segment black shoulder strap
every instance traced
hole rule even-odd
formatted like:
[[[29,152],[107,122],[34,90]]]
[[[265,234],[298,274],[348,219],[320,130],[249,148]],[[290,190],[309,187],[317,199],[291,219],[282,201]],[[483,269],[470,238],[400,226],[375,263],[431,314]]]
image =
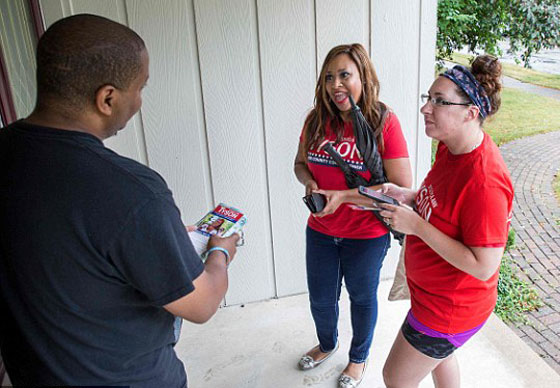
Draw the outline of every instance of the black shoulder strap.
[[[368,181],[364,178],[355,172],[349,165],[332,145],[329,141],[324,147],[325,151],[329,154],[341,169],[343,171],[347,184],[349,188],[356,188],[361,185],[364,186],[368,186]]]
[[[354,171],[352,169],[349,165],[332,145],[329,141],[324,147],[325,150],[333,159],[342,170],[344,174],[347,184],[349,188],[356,188],[361,185],[364,186],[368,186],[370,185],[368,181]],[[390,225],[386,223],[383,217],[379,213],[379,211],[372,211],[376,217],[392,234],[397,241],[402,245],[404,240],[405,235],[392,229]]]

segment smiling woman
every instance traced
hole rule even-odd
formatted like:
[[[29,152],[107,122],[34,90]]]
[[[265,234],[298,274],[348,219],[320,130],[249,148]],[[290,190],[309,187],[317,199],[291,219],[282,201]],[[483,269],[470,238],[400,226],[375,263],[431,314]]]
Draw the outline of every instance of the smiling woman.
[[[345,174],[326,150],[326,145],[333,143],[341,158],[374,189],[380,188],[379,182],[390,181],[408,188],[412,182],[407,146],[397,117],[379,98],[379,81],[365,49],[359,44],[335,46],[326,56],[316,87],[315,105],[305,121],[295,162],[294,170],[298,179],[305,187],[305,194],[318,193],[325,195],[326,204],[323,210],[310,216],[308,221],[306,259],[311,308],[319,343],[302,357],[298,365],[302,370],[314,368],[328,359],[339,347],[337,334],[338,302],[343,277],[350,295],[353,327],[353,338],[349,354],[349,362],[339,378],[339,388],[356,387],[363,379],[377,317],[377,290],[380,270],[390,242],[387,228],[369,211],[357,210],[355,205],[371,205],[372,201],[360,195],[357,188],[346,180]],[[378,172],[370,170],[363,157],[368,152],[355,152],[359,149],[373,150],[373,145],[368,149],[358,141],[351,117],[351,98],[356,102],[373,131],[368,138],[376,139],[383,166]]]
[[[325,82],[327,93],[330,99],[335,105],[344,121],[349,121],[349,117],[351,105],[348,97],[351,95],[355,101],[359,99],[362,89],[362,82],[360,77],[360,73],[356,64],[348,54],[340,54],[333,59],[329,64],[326,71]]]

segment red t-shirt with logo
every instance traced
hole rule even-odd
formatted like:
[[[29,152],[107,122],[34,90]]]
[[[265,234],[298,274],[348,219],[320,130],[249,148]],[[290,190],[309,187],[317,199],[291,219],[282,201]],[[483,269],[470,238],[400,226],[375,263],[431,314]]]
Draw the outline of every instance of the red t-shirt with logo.
[[[470,153],[453,156],[441,142],[438,149],[435,163],[419,189],[415,200],[418,213],[431,224],[444,233],[468,246],[483,247],[502,247],[506,244],[514,194],[509,172],[497,147],[486,133],[482,144]],[[447,262],[416,236],[407,236],[405,259],[407,279],[411,294],[412,313],[423,324],[439,332],[453,334],[464,332],[485,322],[493,310],[497,299],[498,270],[488,281],[482,281],[458,269]]]
[[[348,204],[343,204],[332,214],[319,218],[310,216],[308,222],[309,227],[319,232],[333,237],[363,239],[379,237],[389,232],[377,219],[372,212],[352,209]],[[329,122],[325,129],[325,137],[318,146],[308,151],[308,167],[320,189],[329,190],[349,190],[341,169],[331,157],[323,148],[328,142],[336,143],[336,135],[332,130]],[[383,130],[384,150],[381,154],[382,159],[408,158],[408,154],[406,142],[398,119],[394,113],[390,112],[387,116]],[[352,122],[345,122],[342,142],[332,145],[356,172],[367,180],[371,179],[371,174],[365,165],[356,145]],[[303,141],[303,133],[299,141]]]

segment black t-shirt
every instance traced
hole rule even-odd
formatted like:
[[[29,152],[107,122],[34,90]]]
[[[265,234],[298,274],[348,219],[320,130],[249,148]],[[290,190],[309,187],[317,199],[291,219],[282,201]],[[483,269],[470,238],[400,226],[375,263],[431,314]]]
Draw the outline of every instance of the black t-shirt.
[[[0,344],[6,368],[14,385],[114,385],[138,387],[183,387],[186,383],[185,369],[173,350],[173,316],[161,307],[193,291],[192,281],[202,273],[203,266],[188,237],[171,193],[162,177],[141,164],[112,152],[96,137],[85,133],[33,126],[20,121],[0,130]]]

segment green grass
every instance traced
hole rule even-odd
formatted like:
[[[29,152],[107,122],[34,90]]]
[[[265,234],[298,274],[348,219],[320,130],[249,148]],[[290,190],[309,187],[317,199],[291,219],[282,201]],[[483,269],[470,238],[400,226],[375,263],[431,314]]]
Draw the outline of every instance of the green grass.
[[[509,88],[504,88],[502,94],[502,104],[500,110],[493,116],[487,119],[484,124],[484,129],[493,139],[498,145],[520,138],[550,131],[560,130],[560,101],[552,98],[540,96],[515,89]]]
[[[518,80],[524,82],[542,86],[555,89],[560,89],[560,75],[545,73],[525,68],[522,66],[506,63],[502,63],[502,69],[504,75]],[[454,53],[453,56],[452,61],[469,67],[474,56],[468,54]]]

